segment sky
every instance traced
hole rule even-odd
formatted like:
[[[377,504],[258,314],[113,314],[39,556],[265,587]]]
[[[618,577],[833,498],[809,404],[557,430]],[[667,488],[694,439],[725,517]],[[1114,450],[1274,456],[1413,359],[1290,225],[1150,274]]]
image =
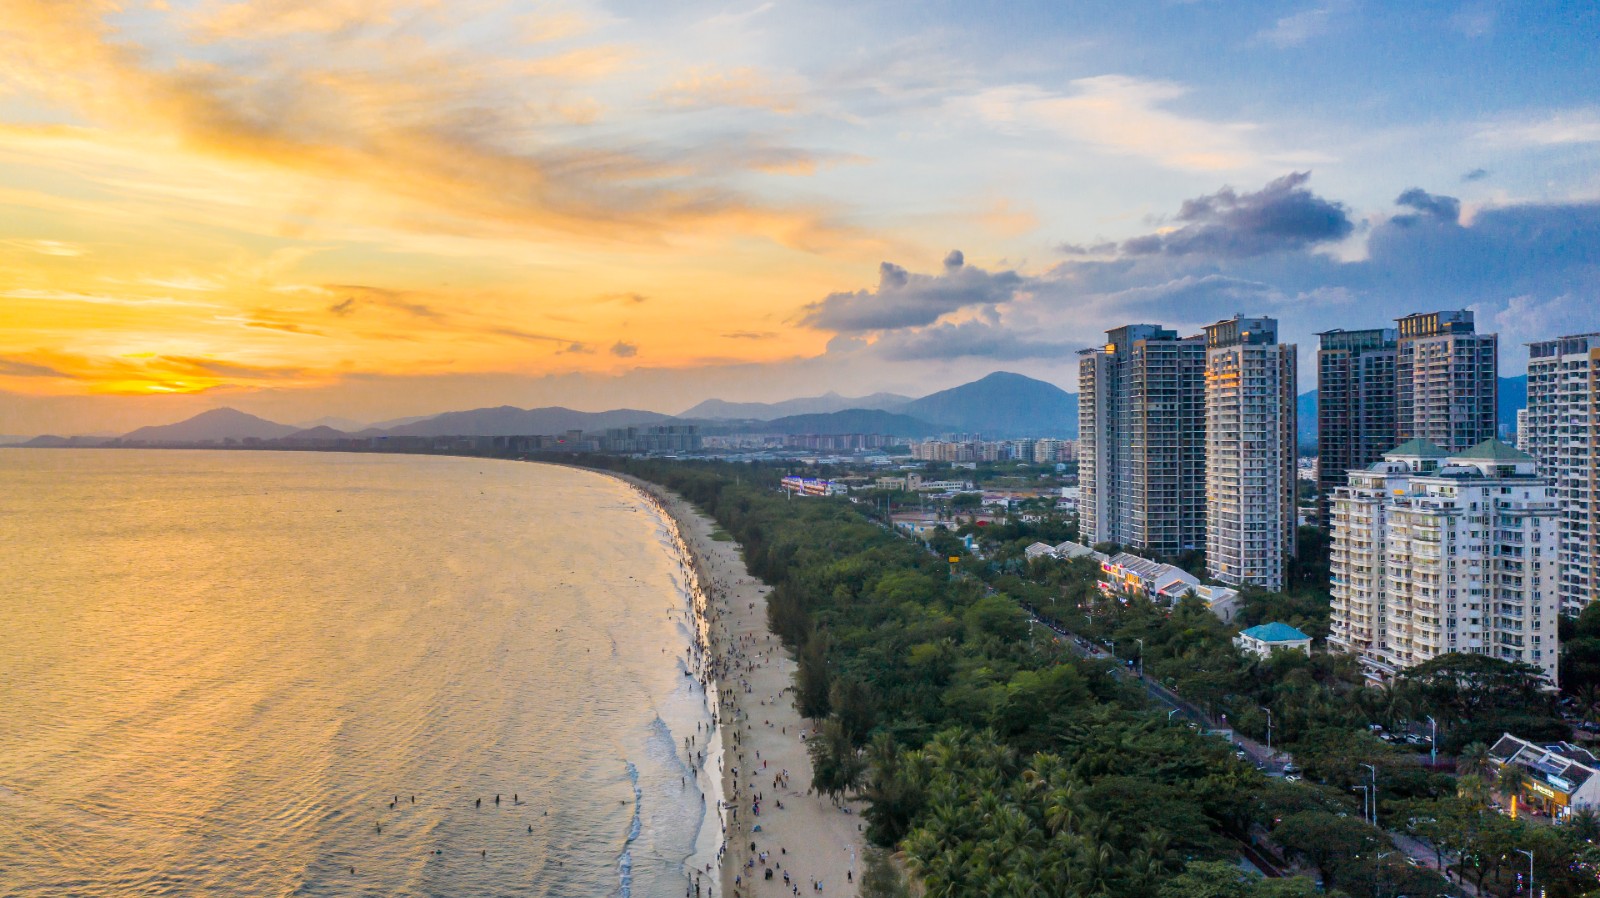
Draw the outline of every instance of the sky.
[[[0,434],[115,433],[226,405],[292,424],[334,417],[360,423],[497,404],[681,411],[707,398],[768,401],[827,392],[925,394],[1004,369],[1076,389],[1076,350],[1102,342],[1104,329],[1146,321],[1189,332],[1237,313],[1278,317],[1283,338],[1301,345],[1301,390],[1313,389],[1317,331],[1384,326],[1406,312],[1466,307],[1502,338],[1502,375],[1524,371],[1526,341],[1600,329],[1600,10],[1592,3],[1132,0],[1120,2],[491,2],[463,0],[0,0]]]

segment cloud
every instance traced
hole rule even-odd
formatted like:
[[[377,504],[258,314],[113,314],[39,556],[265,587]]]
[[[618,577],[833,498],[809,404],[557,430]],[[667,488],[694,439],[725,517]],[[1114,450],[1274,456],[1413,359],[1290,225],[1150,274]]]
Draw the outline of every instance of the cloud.
[[[1253,167],[1262,157],[1248,139],[1257,126],[1249,123],[1213,122],[1185,116],[1162,108],[1188,94],[1188,87],[1175,83],[1110,74],[1071,81],[1069,93],[1056,93],[1026,84],[993,87],[950,101],[949,106],[956,113],[977,118],[988,125],[1017,134],[1040,130],[1111,155],[1132,155],[1171,169],[1198,171],[1232,170]]]
[[[638,347],[634,344],[619,340],[609,348],[610,353],[619,358],[634,358],[638,353]]]
[[[1254,42],[1270,44],[1280,49],[1287,49],[1302,46],[1312,38],[1325,34],[1331,29],[1334,19],[1350,8],[1349,0],[1335,0],[1327,4],[1309,9],[1278,19],[1272,26],[1257,33],[1253,38]]]
[[[8,239],[0,241],[0,245],[10,246],[42,255],[61,257],[76,257],[84,255],[87,251],[81,245],[64,241],[33,239]]]
[[[840,333],[856,333],[894,329],[931,324],[946,314],[963,309],[989,307],[1012,300],[1025,285],[1025,279],[1015,271],[990,272],[966,264],[961,251],[952,251],[943,262],[943,272],[937,275],[914,274],[891,262],[880,263],[877,289],[831,294],[822,300],[805,306],[801,319],[802,325]]]
[[[1600,109],[1592,106],[1557,111],[1534,117],[1505,118],[1485,124],[1478,129],[1477,138],[1484,143],[1498,148],[1534,148],[1570,145],[1600,143]]]
[[[214,304],[182,300],[169,297],[152,297],[118,296],[49,289],[21,288],[0,292],[0,296],[14,299],[47,302],[80,303],[93,305],[138,307],[145,306],[172,307],[217,308]]]
[[[1058,253],[1069,256],[1104,256],[1114,254],[1119,246],[1113,242],[1101,242],[1089,245],[1068,243],[1058,244],[1055,248]]]
[[[734,331],[721,334],[724,339],[748,340],[768,340],[776,338],[779,334],[769,331]]]
[[[308,197],[339,195],[341,209],[366,210],[382,228],[491,237],[559,236],[605,243],[656,243],[684,230],[730,237],[756,234],[788,247],[812,251],[874,242],[844,223],[835,209],[813,202],[765,200],[734,183],[742,172],[773,167],[783,148],[771,147],[757,159],[729,157],[721,140],[677,146],[654,132],[642,137],[577,126],[594,120],[589,98],[574,97],[574,87],[595,76],[593,52],[538,59],[486,54],[467,39],[505,24],[503,12],[478,4],[413,4],[375,0],[339,0],[333,5],[294,0],[210,5],[193,26],[216,44],[199,63],[186,57],[158,17],[138,29],[120,29],[107,21],[116,4],[8,0],[0,44],[6,86],[91,126],[98,141],[168,147],[163,164],[180,155],[204,161],[204,170],[256,171]],[[308,200],[306,213],[285,217],[285,227],[299,228],[326,203]]]
[[[1080,342],[1061,341],[983,321],[967,321],[958,323],[944,323],[911,331],[896,332],[884,335],[873,347],[874,354],[886,360],[901,362],[973,357],[1004,361],[1066,357],[1084,345]]]
[[[256,365],[220,360],[213,358],[176,355],[160,355],[153,358],[155,363],[176,374],[201,375],[232,380],[293,379],[304,377],[308,371],[302,367]]]
[[[1490,176],[1490,172],[1483,168],[1475,168],[1461,175],[1461,182],[1468,183],[1483,180]]]
[[[1450,224],[1458,224],[1460,216],[1460,201],[1454,197],[1431,194],[1419,188],[1410,188],[1400,194],[1395,201],[1396,204],[1414,209],[1423,216]],[[1394,220],[1398,223],[1410,224],[1417,220],[1417,216],[1397,216]]]
[[[325,284],[319,287],[325,293],[342,297],[339,301],[327,307],[327,311],[338,316],[347,316],[362,305],[374,306],[400,312],[411,317],[431,321],[443,321],[444,315],[427,304],[416,301],[416,292],[361,285]]]
[[[1344,205],[1321,198],[1303,187],[1310,175],[1302,171],[1274,180],[1257,192],[1240,194],[1228,186],[1215,193],[1185,201],[1176,217],[1180,227],[1123,241],[1122,253],[1135,256],[1157,254],[1178,255],[1201,254],[1211,256],[1239,258],[1284,251],[1291,251],[1346,238],[1354,228]]]
[[[628,304],[642,304],[648,301],[649,296],[636,292],[621,292],[617,293],[606,294],[598,297],[597,302],[622,302]]]
[[[71,374],[49,366],[10,358],[0,357],[0,377],[42,377],[71,378]]]
[[[685,109],[712,107],[737,107],[759,109],[785,114],[796,112],[798,88],[793,84],[779,85],[761,71],[746,66],[721,72],[710,67],[699,67],[687,73],[657,95],[657,100],[670,107]]]

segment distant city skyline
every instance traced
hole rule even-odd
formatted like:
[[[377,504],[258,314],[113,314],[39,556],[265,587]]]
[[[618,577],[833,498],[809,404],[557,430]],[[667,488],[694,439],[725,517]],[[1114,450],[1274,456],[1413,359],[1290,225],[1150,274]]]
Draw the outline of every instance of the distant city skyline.
[[[1501,374],[1524,371],[1529,342],[1600,329],[1600,59],[1600,16],[1587,4],[1432,4],[1135,2],[1089,12],[1036,2],[989,9],[895,3],[449,4],[415,0],[83,3],[0,0],[0,428],[0,433],[120,432],[226,404],[278,420],[381,419],[503,404],[680,411],[702,400],[769,401],[827,392],[924,394],[1007,369],[1076,389],[1077,352],[1126,322],[1159,322],[1185,335],[1237,313],[1275,316],[1283,342],[1314,346],[1332,328],[1380,328],[1413,311],[1471,309],[1481,332],[1500,334]],[[1299,353],[1301,392],[1316,386],[1315,352]]]

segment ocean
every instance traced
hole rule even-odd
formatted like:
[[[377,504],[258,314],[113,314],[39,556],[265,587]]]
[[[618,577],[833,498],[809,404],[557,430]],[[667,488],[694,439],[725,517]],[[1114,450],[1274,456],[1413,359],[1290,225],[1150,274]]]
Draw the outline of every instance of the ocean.
[[[704,867],[720,837],[703,809],[718,796],[685,762],[684,739],[704,748],[710,720],[705,693],[684,668],[694,620],[672,528],[630,487],[609,477],[555,466],[445,457],[284,452],[0,449],[0,895],[681,896],[687,862]]]

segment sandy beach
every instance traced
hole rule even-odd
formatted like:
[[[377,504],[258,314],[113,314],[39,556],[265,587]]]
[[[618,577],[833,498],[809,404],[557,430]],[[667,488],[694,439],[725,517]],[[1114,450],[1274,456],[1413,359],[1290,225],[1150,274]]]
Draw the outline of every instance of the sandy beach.
[[[721,744],[704,758],[706,773],[719,772],[726,803],[721,809],[720,876],[700,882],[701,896],[735,898],[811,894],[856,895],[864,835],[860,808],[811,793],[811,768],[804,739],[815,724],[800,717],[791,700],[795,662],[767,627],[766,604],[767,586],[749,575],[736,542],[711,538],[716,524],[685,500],[652,483],[621,475],[675,521],[704,596],[705,649],[697,657],[700,675],[710,680]],[[690,882],[686,895],[696,895],[696,883]]]

